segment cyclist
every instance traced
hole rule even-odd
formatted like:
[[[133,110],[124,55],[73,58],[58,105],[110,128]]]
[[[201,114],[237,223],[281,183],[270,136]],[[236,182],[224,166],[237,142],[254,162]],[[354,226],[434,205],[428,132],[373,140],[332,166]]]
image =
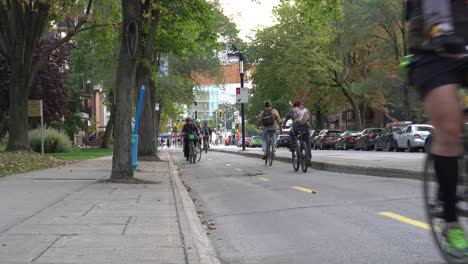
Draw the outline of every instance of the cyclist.
[[[198,138],[197,142],[201,144],[202,144],[202,139],[201,134],[203,133],[201,124],[201,120],[197,118],[196,120],[195,118],[195,124],[199,132],[197,135],[198,136],[197,140]]]
[[[276,137],[277,131],[281,126],[281,119],[278,111],[272,108],[272,103],[267,99],[264,103],[264,109],[258,116],[258,127],[261,127],[263,129],[262,134],[262,145],[263,155],[262,159],[266,159],[266,142],[268,134],[268,131],[275,131],[271,140],[271,144],[274,145],[276,144]]]
[[[459,258],[468,257],[468,246],[463,229],[459,223],[456,210],[457,197],[456,193],[459,169],[458,168],[458,158],[463,155],[462,132],[462,117],[457,90],[462,85],[466,85],[466,61],[458,60],[466,54],[466,46],[468,42],[468,2],[464,0],[407,0],[407,17],[410,23],[409,50],[414,55],[410,67],[409,77],[411,83],[417,90],[424,104],[426,112],[432,120],[436,131],[431,151],[434,162],[434,168],[438,179],[440,198],[443,205],[445,228],[443,232],[446,242],[446,249],[447,253]]]
[[[288,120],[293,120],[293,125],[289,133],[290,143],[290,150],[293,151],[296,147],[295,145],[296,141],[296,137],[300,131],[304,133],[303,141],[305,142],[306,148],[306,153],[307,163],[310,167],[311,163],[311,157],[310,134],[310,129],[311,115],[308,109],[305,107],[303,102],[299,100],[293,101],[293,108],[289,110],[285,118],[285,125]]]
[[[212,136],[212,131],[210,127],[209,127],[207,122],[204,122],[202,129],[203,137],[206,141],[203,142],[207,142],[207,147],[210,148],[210,143],[209,145],[211,134]]]
[[[184,157],[186,157],[187,162],[189,159],[189,136],[190,134],[194,134],[198,135],[199,133],[199,131],[196,125],[193,123],[193,119],[189,117],[184,120],[187,122],[185,123],[182,129],[182,133],[184,136],[184,147],[183,145]],[[195,144],[197,144],[197,140],[195,140]]]

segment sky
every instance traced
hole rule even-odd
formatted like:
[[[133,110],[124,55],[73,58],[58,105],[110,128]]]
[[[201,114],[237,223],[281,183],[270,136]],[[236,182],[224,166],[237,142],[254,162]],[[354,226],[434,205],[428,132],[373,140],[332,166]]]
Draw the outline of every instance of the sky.
[[[226,16],[230,17],[236,23],[238,28],[240,31],[240,37],[246,41],[250,40],[246,37],[249,36],[253,37],[254,35],[251,31],[259,27],[264,26],[269,26],[274,24],[274,20],[272,12],[273,7],[279,4],[280,0],[220,0],[224,12]]]

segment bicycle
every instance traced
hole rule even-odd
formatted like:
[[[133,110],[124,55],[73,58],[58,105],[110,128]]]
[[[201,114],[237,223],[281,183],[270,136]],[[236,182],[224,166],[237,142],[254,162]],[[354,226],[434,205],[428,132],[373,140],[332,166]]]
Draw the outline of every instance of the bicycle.
[[[196,135],[192,133],[193,134],[189,134],[189,162],[194,164],[197,158],[197,152],[195,148],[195,145]]]
[[[274,151],[275,146],[272,143],[272,139],[275,135],[276,131],[272,130],[268,130],[267,132],[268,132],[266,143],[266,150],[265,165],[269,164],[269,166],[272,166],[274,155],[275,149]]]
[[[307,172],[308,167],[306,159],[306,155],[305,150],[306,152],[306,146],[304,141],[303,138],[306,133],[304,131],[300,131],[297,136],[296,141],[296,145],[295,149],[292,150],[292,162],[294,170],[294,171],[298,171],[300,167],[301,168],[303,172]]]

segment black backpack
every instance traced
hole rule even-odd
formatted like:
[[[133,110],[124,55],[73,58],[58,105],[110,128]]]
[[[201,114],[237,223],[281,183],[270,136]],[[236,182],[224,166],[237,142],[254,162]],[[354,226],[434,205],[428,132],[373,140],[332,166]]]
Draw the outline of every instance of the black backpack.
[[[274,123],[274,118],[271,107],[267,109],[265,109],[262,115],[261,122],[262,125],[265,126],[272,126]]]

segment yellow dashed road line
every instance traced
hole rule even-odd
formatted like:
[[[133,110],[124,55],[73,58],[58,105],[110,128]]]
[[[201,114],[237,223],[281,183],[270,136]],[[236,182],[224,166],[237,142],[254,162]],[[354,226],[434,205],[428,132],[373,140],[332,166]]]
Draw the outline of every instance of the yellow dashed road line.
[[[429,224],[419,221],[403,216],[390,212],[382,212],[378,214],[384,216],[385,216],[404,223],[416,226],[423,229],[430,230],[431,228]]]
[[[258,180],[265,181],[270,181],[270,179],[266,178],[257,178]]]
[[[238,171],[242,171],[242,169],[237,168],[234,170]]]
[[[301,187],[297,186],[293,186],[292,188],[303,192],[310,193],[316,193],[316,191],[311,189]]]
[[[225,164],[225,166],[231,166],[231,164]]]

